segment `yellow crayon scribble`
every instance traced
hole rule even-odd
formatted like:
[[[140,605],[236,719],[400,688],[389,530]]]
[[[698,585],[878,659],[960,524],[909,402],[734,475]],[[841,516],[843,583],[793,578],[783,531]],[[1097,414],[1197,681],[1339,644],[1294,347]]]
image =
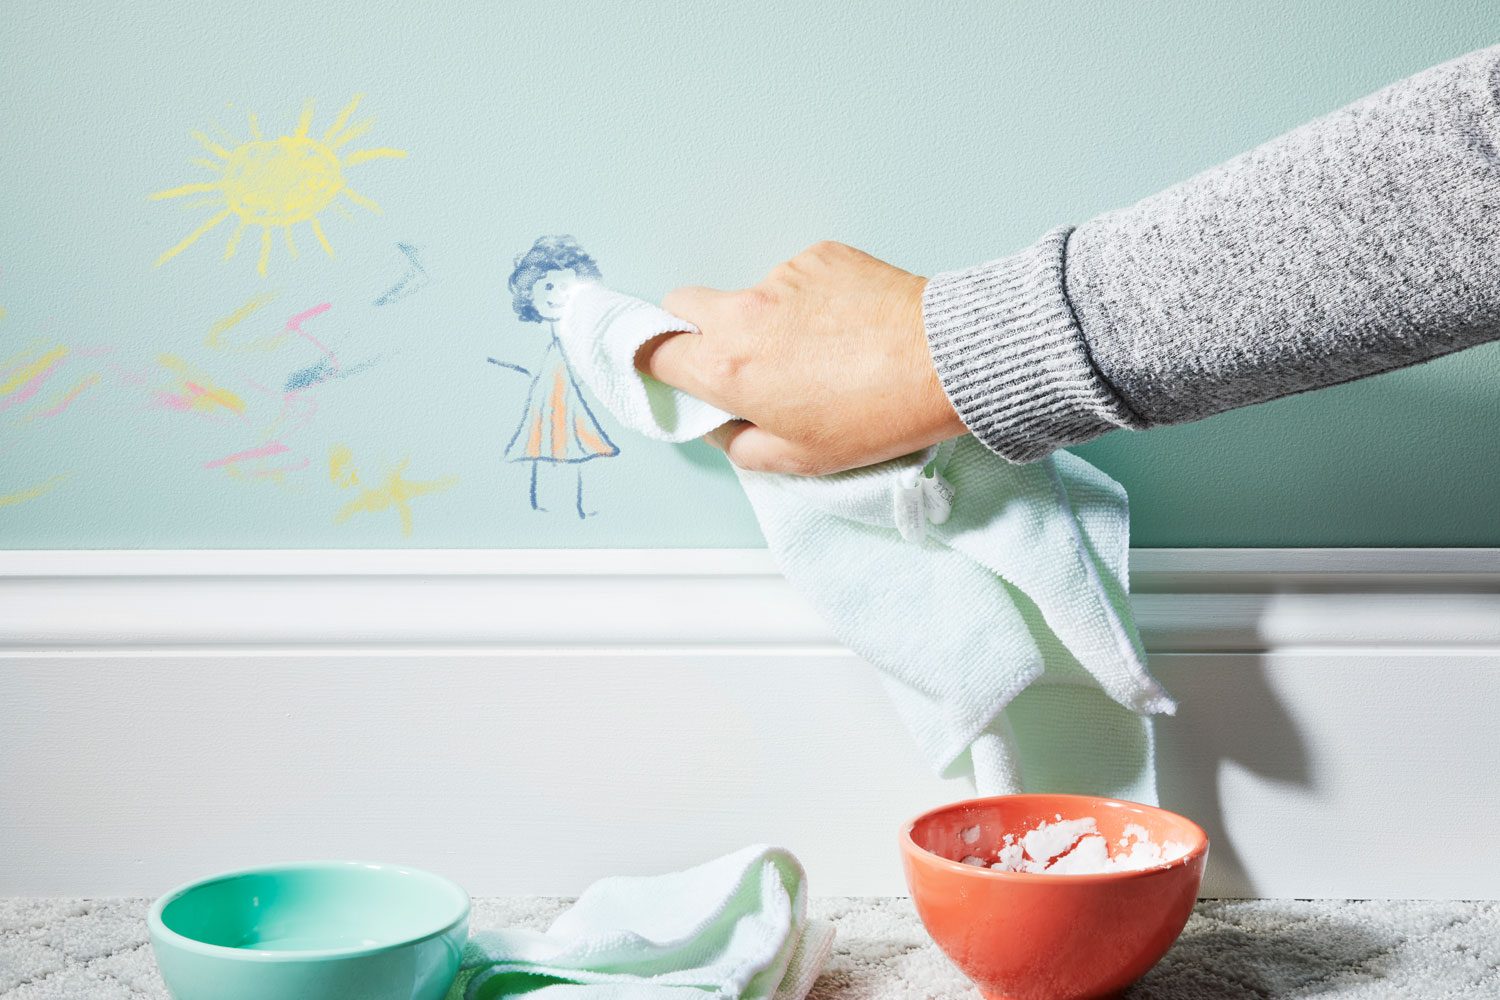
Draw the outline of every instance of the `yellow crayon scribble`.
[[[368,132],[374,123],[374,119],[370,118],[357,123],[335,136],[331,135],[325,135],[325,141],[329,143],[330,148],[337,149]]]
[[[228,159],[230,155],[228,151],[212,141],[206,134],[201,131],[194,131],[191,135],[197,141],[209,152],[220,159]]]
[[[393,507],[398,511],[403,535],[410,536],[414,530],[413,515],[409,501],[417,497],[446,490],[457,483],[458,476],[447,476],[437,480],[423,481],[409,481],[403,476],[410,459],[403,459],[387,474],[384,485],[365,490],[343,507],[335,518],[335,523],[344,523],[357,513],[382,511]]]
[[[344,165],[349,166],[357,165],[371,160],[383,158],[404,158],[407,154],[404,150],[385,148],[369,148],[348,154],[343,161]]]
[[[0,363],[0,373],[10,369],[24,360],[42,350],[46,345],[47,341],[41,337],[32,341],[25,347],[11,355]]]
[[[181,376],[176,393],[163,393],[161,398],[170,408],[203,412],[220,407],[244,414],[246,407],[244,400],[232,391],[217,385],[207,376],[189,365],[186,361],[174,355],[163,354],[158,357],[158,363]]]
[[[4,306],[0,306],[0,319],[4,319],[7,312]]]
[[[243,321],[277,297],[274,291],[255,296],[234,311],[213,323],[204,345],[212,349],[223,348],[222,335]]]
[[[15,371],[0,385],[0,397],[14,392],[45,372],[69,353],[67,346],[58,346]]]
[[[57,415],[67,408],[84,392],[101,381],[101,375],[96,372],[85,377],[64,392],[54,395],[46,404],[29,415],[26,419],[30,421],[40,417],[49,417]]]
[[[212,193],[212,205],[221,208],[155,261],[159,267],[234,215],[238,221],[227,242],[224,259],[234,258],[246,227],[262,226],[257,272],[266,275],[272,248],[271,229],[281,228],[291,257],[298,256],[291,227],[306,222],[326,254],[334,255],[317,215],[328,208],[340,209],[334,200],[340,196],[375,213],[381,211],[377,203],[352,189],[345,180],[345,170],[377,159],[405,158],[406,151],[385,146],[340,153],[342,147],[369,129],[373,120],[347,125],[361,98],[357,94],[320,138],[311,134],[314,105],[307,101],[293,133],[263,139],[257,119],[250,117],[252,139],[244,143],[226,135],[232,148],[226,148],[199,131],[192,135],[217,161],[198,158],[193,162],[218,172],[218,180],[185,184],[151,194],[151,201]]]
[[[232,465],[224,469],[230,478],[238,480],[252,480],[264,482],[269,481],[279,487],[291,489],[291,484],[287,478],[287,474],[299,471],[306,466],[301,465],[249,470],[242,470]]]
[[[330,449],[329,464],[329,473],[330,479],[341,488],[346,488],[359,485],[360,481],[353,463],[352,451],[347,444],[336,444]]]
[[[16,504],[38,498],[49,492],[66,479],[70,474],[65,473],[56,475],[33,487],[0,496],[0,507]]]

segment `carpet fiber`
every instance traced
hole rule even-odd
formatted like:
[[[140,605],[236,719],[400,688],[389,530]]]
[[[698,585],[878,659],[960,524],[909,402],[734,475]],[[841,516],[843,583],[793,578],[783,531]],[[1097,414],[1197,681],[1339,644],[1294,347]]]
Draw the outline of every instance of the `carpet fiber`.
[[[1402,901],[1205,901],[1200,906],[1173,951],[1128,995],[1134,1000],[1261,1000],[1268,998],[1500,998],[1500,904]],[[8,1000],[167,1000],[146,940],[144,900],[0,899],[0,997]],[[813,913],[834,921],[839,934],[834,953],[812,994],[813,1000],[977,1000],[978,994],[928,940],[906,899],[814,899]],[[473,926],[544,925],[568,905],[565,899],[476,899]]]

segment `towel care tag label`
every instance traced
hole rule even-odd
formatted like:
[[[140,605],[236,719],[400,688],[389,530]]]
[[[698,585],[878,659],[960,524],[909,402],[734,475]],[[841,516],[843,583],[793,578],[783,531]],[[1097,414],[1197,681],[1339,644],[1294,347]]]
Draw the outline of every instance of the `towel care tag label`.
[[[901,481],[893,490],[895,524],[903,538],[909,541],[919,541],[926,537],[928,524],[939,525],[945,523],[951,515],[955,492],[950,483],[939,474],[923,475],[919,471],[911,482]]]
[[[945,524],[951,515],[955,492],[951,484],[939,474],[934,473],[931,477],[919,477],[919,484],[923,490],[926,518],[929,523],[936,525]]]

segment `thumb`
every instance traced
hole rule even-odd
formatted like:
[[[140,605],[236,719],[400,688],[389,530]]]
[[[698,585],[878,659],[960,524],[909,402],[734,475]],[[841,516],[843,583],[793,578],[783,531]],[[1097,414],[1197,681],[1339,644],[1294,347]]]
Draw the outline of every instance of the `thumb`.
[[[739,420],[726,423],[708,434],[706,439],[725,453],[734,465],[747,471],[804,476],[816,476],[828,471],[818,456],[803,446],[775,435],[747,421]]]

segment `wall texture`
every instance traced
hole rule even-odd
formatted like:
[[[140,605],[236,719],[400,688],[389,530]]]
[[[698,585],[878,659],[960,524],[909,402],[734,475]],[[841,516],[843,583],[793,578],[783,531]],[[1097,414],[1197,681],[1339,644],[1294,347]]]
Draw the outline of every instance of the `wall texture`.
[[[572,233],[615,286],[654,298],[680,282],[740,286],[811,241],[834,236],[927,274],[1007,252],[1054,225],[1136,199],[1394,79],[1494,40],[1500,23],[1488,2],[1013,3],[447,3],[194,4],[149,0],[127,6],[42,4],[14,8],[0,37],[0,149],[0,547],[748,546],[760,541],[748,509],[714,452],[631,441],[599,414],[621,453],[577,466],[540,467],[534,512],[528,464],[502,460],[526,409],[530,377],[487,358],[535,371],[547,339],[543,326],[518,319],[505,286],[514,261],[539,235]],[[1109,437],[1081,450],[1131,489],[1137,546],[1500,545],[1493,498],[1500,483],[1500,349],[1484,348],[1416,369],[1179,428]]]

